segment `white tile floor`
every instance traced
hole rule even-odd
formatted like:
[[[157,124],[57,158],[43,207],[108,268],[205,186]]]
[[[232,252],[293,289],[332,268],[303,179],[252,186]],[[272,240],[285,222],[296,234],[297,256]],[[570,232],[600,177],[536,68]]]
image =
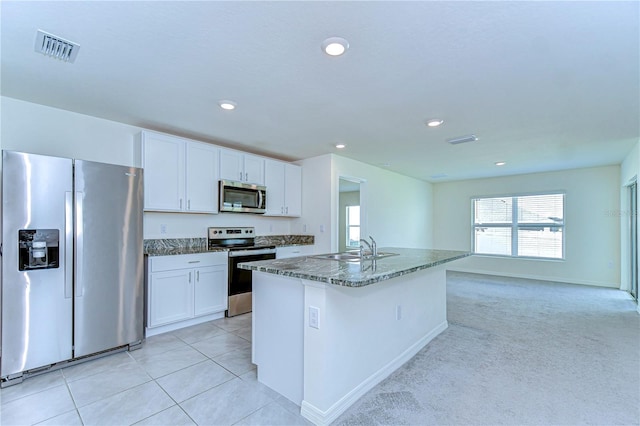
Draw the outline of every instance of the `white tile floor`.
[[[255,365],[250,362],[251,313],[218,320],[147,338],[141,350],[120,353],[26,379],[23,383],[0,390],[0,424],[4,426],[15,425],[195,425],[306,425],[311,424],[300,416],[300,408],[257,381]]]

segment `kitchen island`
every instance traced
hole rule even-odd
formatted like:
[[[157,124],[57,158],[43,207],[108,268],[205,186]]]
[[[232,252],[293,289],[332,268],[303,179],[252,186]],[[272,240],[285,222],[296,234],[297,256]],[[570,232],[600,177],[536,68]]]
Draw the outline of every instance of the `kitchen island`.
[[[446,311],[446,263],[466,257],[471,253],[458,251],[393,248],[385,248],[380,251],[393,254],[374,260],[337,261],[313,256],[245,263],[238,266],[253,271],[252,360],[257,366],[258,380],[300,406],[302,416],[316,424],[329,424],[365,393],[408,360],[435,337],[447,328]]]

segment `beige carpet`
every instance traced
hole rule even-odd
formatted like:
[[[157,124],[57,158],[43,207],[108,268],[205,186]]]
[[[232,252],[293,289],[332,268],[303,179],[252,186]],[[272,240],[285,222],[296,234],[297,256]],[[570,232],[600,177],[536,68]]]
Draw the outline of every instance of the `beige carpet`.
[[[448,273],[448,314],[449,328],[392,375],[365,395],[334,423],[344,425],[498,425],[571,425],[575,424],[616,425],[640,424],[640,319],[635,304],[626,293],[610,289],[459,273]]]

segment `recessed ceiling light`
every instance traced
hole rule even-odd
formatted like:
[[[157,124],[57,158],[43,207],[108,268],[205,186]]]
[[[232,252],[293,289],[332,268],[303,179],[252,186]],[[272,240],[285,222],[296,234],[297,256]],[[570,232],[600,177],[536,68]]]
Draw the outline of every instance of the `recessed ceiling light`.
[[[496,162],[495,165],[498,166],[502,166],[506,164],[506,162],[502,161],[498,161],[500,162]]]
[[[431,119],[426,121],[426,125],[429,127],[437,127],[443,124],[444,120],[438,119]]]
[[[341,143],[337,144],[334,146],[338,149],[343,149],[347,146],[345,144]]]
[[[227,100],[220,100],[218,103],[221,108],[227,110],[233,110],[235,109],[237,105],[235,102]]]
[[[322,44],[322,50],[327,54],[331,56],[339,56],[345,53],[348,48],[349,48],[349,44],[347,40],[343,38],[339,37],[332,37],[325,40]]]

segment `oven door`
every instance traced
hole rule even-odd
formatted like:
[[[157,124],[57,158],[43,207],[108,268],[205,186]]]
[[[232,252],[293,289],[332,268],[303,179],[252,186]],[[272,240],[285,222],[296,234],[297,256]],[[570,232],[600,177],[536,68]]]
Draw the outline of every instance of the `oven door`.
[[[229,317],[252,311],[252,270],[239,269],[237,266],[239,263],[273,259],[276,258],[275,249],[262,249],[258,250],[229,251],[229,271],[228,292],[229,300],[226,316]]]
[[[219,210],[222,212],[228,212],[251,213],[264,214],[266,210],[266,188],[262,186],[222,180],[220,183],[220,195]]]

